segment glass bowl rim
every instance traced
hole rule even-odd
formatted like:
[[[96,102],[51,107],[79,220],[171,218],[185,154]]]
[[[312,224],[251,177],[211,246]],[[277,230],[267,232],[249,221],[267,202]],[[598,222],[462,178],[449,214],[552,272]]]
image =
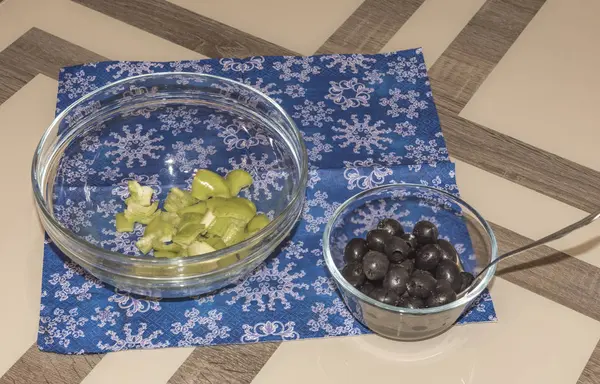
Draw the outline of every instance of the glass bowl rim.
[[[441,189],[420,184],[408,183],[396,183],[378,186],[361,192],[351,197],[338,207],[329,220],[325,228],[323,236],[323,256],[328,269],[338,285],[355,297],[370,304],[371,305],[391,312],[414,315],[424,315],[438,313],[453,309],[464,305],[478,297],[488,285],[495,273],[496,269],[496,265],[490,267],[478,284],[470,290],[462,297],[450,303],[441,306],[429,308],[417,309],[404,308],[382,303],[364,294],[350,284],[345,280],[336,266],[332,257],[329,239],[333,229],[333,225],[341,214],[348,206],[365,196],[379,191],[392,190],[403,188],[423,189],[432,191],[438,193],[463,206],[468,209],[484,228],[490,240],[491,248],[491,261],[495,260],[498,256],[497,240],[489,223],[470,205],[460,198]]]
[[[78,236],[53,217],[48,208],[39,186],[43,179],[37,170],[44,145],[50,138],[52,131],[64,118],[70,112],[85,102],[110,88],[118,86],[124,83],[144,78],[157,78],[177,76],[185,76],[199,78],[209,78],[227,83],[246,90],[252,94],[264,98],[269,106],[277,110],[292,129],[297,140],[300,145],[299,158],[299,186],[306,185],[308,178],[308,158],[303,137],[296,124],[286,111],[274,100],[263,92],[243,83],[224,77],[201,73],[177,71],[143,74],[124,78],[107,84],[79,98],[57,115],[46,129],[36,147],[32,161],[31,176],[35,201],[44,218],[52,224],[61,234],[85,249],[89,249],[101,254],[104,259],[118,263],[124,263],[137,264],[143,266],[175,266],[180,267],[195,263],[214,260],[226,255],[236,253],[255,244],[263,242],[265,238],[283,223],[292,213],[294,205],[300,200],[304,200],[305,190],[296,187],[292,198],[281,213],[274,218],[267,226],[252,236],[237,244],[220,250],[201,255],[171,258],[157,258],[145,256],[128,255],[103,248],[89,242]],[[227,267],[219,270],[225,270],[240,264],[247,259],[242,259]]]

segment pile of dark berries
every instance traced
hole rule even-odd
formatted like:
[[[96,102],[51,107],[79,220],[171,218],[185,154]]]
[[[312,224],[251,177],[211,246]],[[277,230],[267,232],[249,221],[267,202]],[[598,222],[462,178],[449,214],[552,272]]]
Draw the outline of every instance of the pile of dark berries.
[[[457,294],[468,287],[474,279],[473,275],[460,269],[457,251],[451,243],[443,239],[438,239],[438,230],[434,224],[428,221],[420,221],[414,227],[412,233],[406,233],[400,223],[393,219],[388,218],[380,221],[375,229],[368,232],[366,239],[356,238],[349,241],[344,250],[345,265],[341,273],[348,282],[365,294],[383,303],[413,309],[440,306],[456,300]]]

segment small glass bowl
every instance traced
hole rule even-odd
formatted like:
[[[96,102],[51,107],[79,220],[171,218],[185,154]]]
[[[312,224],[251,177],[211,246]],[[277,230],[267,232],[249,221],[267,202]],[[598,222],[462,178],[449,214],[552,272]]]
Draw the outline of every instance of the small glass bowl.
[[[204,74],[186,73],[158,73],[127,78],[102,87],[74,102],[57,117],[43,135],[33,158],[32,177],[34,195],[42,223],[53,243],[69,258],[102,281],[122,290],[147,296],[166,298],[193,296],[213,291],[238,280],[261,264],[289,233],[301,215],[305,197],[308,162],[303,139],[293,121],[277,103],[256,89],[232,80]],[[163,202],[172,187],[188,188],[197,168],[207,168],[223,174],[235,168],[247,169],[253,176],[255,183],[239,195],[252,199],[259,211],[272,216],[270,224],[252,237],[237,245],[204,255],[168,259],[141,255],[133,244],[144,232],[139,223],[132,234],[115,232],[114,214],[124,210],[128,179],[154,188],[158,200]]]
[[[461,252],[461,268],[471,273],[475,273],[497,257],[497,245],[495,237],[489,225],[476,210],[457,197],[436,188],[413,184],[393,184],[378,187],[362,192],[349,199],[337,209],[327,224],[323,238],[325,262],[349,310],[360,322],[373,331],[383,336],[394,339],[408,341],[430,338],[449,329],[488,285],[496,270],[495,266],[489,269],[479,283],[462,298],[443,306],[420,309],[402,308],[382,303],[367,296],[351,285],[342,277],[341,270],[344,266],[343,255],[345,246],[349,239],[356,237],[365,238],[368,230],[373,228],[379,220],[389,217],[395,218],[404,224],[405,230],[409,230],[415,222],[424,218],[438,224],[440,236],[446,238],[454,245],[461,244],[458,248]],[[369,224],[365,226],[365,212],[370,213]]]

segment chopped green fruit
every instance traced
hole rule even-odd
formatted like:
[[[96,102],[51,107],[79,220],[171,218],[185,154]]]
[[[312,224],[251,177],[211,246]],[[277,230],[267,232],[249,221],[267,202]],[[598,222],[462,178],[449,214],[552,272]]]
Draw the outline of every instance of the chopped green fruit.
[[[165,222],[169,223],[176,227],[178,226],[181,221],[181,219],[179,215],[175,213],[171,212],[161,212],[161,219]]]
[[[202,214],[206,213],[207,209],[207,205],[206,202],[199,202],[199,203],[183,208],[177,211],[178,214],[181,215],[188,213],[198,213]]]
[[[130,221],[143,223],[148,221],[157,210],[158,206],[158,202],[155,202],[148,206],[144,206],[140,204],[136,203],[130,203],[124,213],[125,217]]]
[[[192,212],[188,212],[190,213],[186,213],[181,216],[180,227],[184,225],[185,224],[192,222],[193,223],[202,223],[202,221],[205,216],[204,214]]]
[[[205,227],[205,228],[209,228],[212,224],[213,222],[216,218],[216,216],[214,215],[212,210],[209,210],[204,216],[201,222]]]
[[[173,238],[172,242],[182,245],[187,246],[194,242],[201,233],[205,231],[205,226],[198,222],[187,222],[180,227],[178,232]]]
[[[141,217],[135,222],[145,225],[149,224],[153,219],[160,215],[161,211],[160,210],[156,210],[152,215],[145,217]]]
[[[179,252],[178,253],[178,257],[185,257],[189,256],[189,254],[187,250],[187,248],[181,248],[183,249]]]
[[[263,214],[259,214],[254,217],[247,225],[247,230],[250,235],[251,235],[259,231],[268,225],[270,221],[268,217],[267,216]]]
[[[144,206],[150,206],[152,197],[154,192],[152,188],[147,186],[141,186],[137,181],[131,180],[133,181],[128,181],[128,189],[130,193],[130,197],[126,199],[125,203],[128,205],[135,203]]]
[[[116,215],[116,231],[119,232],[132,232],[134,229],[134,224],[136,224],[125,217],[124,213],[119,213],[117,214]]]
[[[169,192],[165,201],[164,205],[164,209],[169,212],[177,212],[181,209],[185,208],[194,204],[197,202],[190,192],[182,190],[174,186]]]
[[[144,237],[140,238],[135,244],[138,249],[144,254],[146,254],[152,250],[152,246],[153,238],[144,236]]]
[[[250,207],[246,204],[238,200],[229,199],[227,202],[219,205],[214,209],[214,215],[219,218],[223,217],[232,218],[242,221],[246,224],[250,222],[254,218],[255,214]]]
[[[230,254],[225,256],[224,256],[216,260],[217,264],[220,268],[224,268],[228,266],[233,264],[238,261],[237,255],[235,254]]]
[[[237,169],[232,171],[228,173],[226,177],[226,181],[230,191],[230,196],[237,196],[240,191],[244,188],[249,186],[253,183],[252,177],[249,173],[241,169]]]
[[[202,241],[208,244],[217,250],[219,250],[227,247],[227,246],[220,237],[210,237],[208,238],[204,238],[200,241]]]
[[[171,241],[176,232],[176,229],[174,224],[165,220],[165,218],[168,220],[170,216],[165,216],[161,214],[155,217],[147,226],[144,231],[144,237],[149,237],[155,239],[160,242],[166,242]]]
[[[227,198],[231,196],[228,185],[224,178],[214,172],[205,169],[201,169],[197,171],[192,182],[192,194],[196,199],[204,201],[212,197],[223,197]]]
[[[192,243],[187,247],[187,251],[190,256],[202,255],[207,253],[214,252],[215,248],[204,242],[198,241],[196,241]]]
[[[228,228],[232,223],[236,219],[225,217],[215,217],[211,222],[211,223],[207,228],[207,234],[220,237],[222,238],[226,232]]]
[[[223,197],[213,197],[212,199],[208,199],[206,202],[206,207],[209,211],[213,211],[219,206],[223,204],[228,204],[226,203],[230,200]]]
[[[222,237],[223,242],[228,246],[230,246],[245,240],[245,222],[231,218],[231,221]]]
[[[158,240],[154,240],[152,244],[155,251],[165,251],[177,253],[180,252],[183,248],[180,244],[172,243],[167,244]]]
[[[178,257],[178,253],[177,252],[163,251],[159,251],[155,250],[154,255],[155,257],[162,258],[171,258]]]
[[[241,203],[246,204],[252,211],[254,216],[256,214],[257,210],[256,205],[251,201],[245,198],[237,197],[233,197],[229,200],[239,203]]]

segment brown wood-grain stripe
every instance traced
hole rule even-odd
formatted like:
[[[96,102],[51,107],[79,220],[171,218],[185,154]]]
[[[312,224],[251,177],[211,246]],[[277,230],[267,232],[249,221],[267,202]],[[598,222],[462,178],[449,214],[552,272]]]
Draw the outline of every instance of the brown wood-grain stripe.
[[[365,0],[353,13],[328,39],[317,51],[316,54],[349,53],[363,53],[367,54],[378,53],[402,26],[422,4],[425,0]]]
[[[119,20],[177,44],[212,58],[225,57],[242,57],[256,55],[296,55],[295,52],[246,33],[212,19],[193,12],[165,0],[106,0],[102,1],[92,0],[72,0],[75,2]]]
[[[83,63],[106,60],[106,58],[36,28],[32,28],[20,37],[0,53],[0,105],[38,74],[43,74],[57,80],[60,67]]]
[[[591,356],[583,370],[576,384],[600,384],[600,341],[595,348]]]
[[[34,344],[27,351],[0,379],[0,384],[35,384],[40,383],[63,384],[73,384],[80,383],[102,358],[102,355],[61,355],[52,353],[40,352],[36,344]]]
[[[218,383],[245,384],[251,382],[278,347],[280,343],[260,343],[254,344],[216,346],[211,348],[197,347],[167,383],[171,384],[209,384]]]

